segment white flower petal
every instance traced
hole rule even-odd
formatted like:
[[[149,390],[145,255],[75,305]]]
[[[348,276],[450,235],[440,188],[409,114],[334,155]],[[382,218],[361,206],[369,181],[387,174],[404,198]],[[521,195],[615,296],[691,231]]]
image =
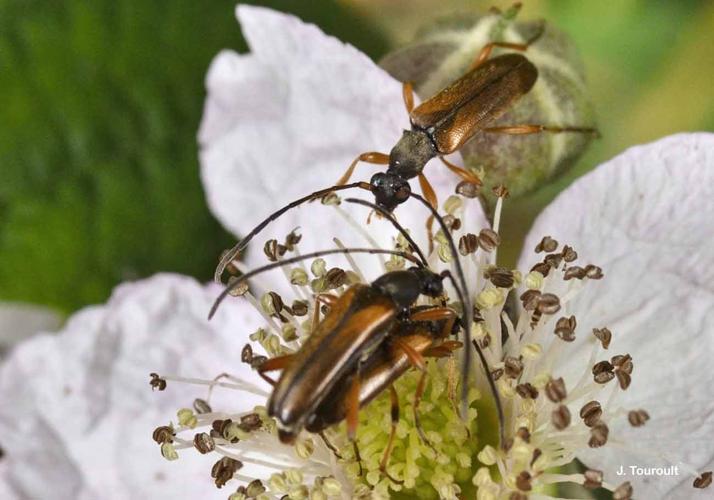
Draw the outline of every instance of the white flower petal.
[[[358,154],[368,151],[389,152],[409,123],[403,104],[400,85],[359,51],[290,16],[257,7],[238,6],[238,17],[252,53],[244,55],[225,50],[213,61],[207,77],[208,96],[200,131],[202,177],[210,208],[226,228],[238,236],[243,235],[267,215],[293,199],[334,184]],[[247,259],[250,266],[265,262],[259,249],[268,237],[283,238],[291,229],[300,226],[304,235],[301,252],[334,247],[331,237],[338,236],[349,246],[370,246],[332,208],[313,203],[282,217],[256,241]],[[424,242],[424,221],[428,213],[413,200],[396,210],[399,220]],[[433,161],[426,170],[443,201],[459,180]],[[383,221],[373,221],[368,230],[381,246],[390,247],[394,230]],[[384,166],[362,165],[357,167],[353,180],[367,180]],[[365,208],[342,205],[361,227],[369,213]],[[356,259],[365,266],[374,268],[374,256]],[[372,200],[370,193],[354,191],[343,193]],[[484,218],[479,206],[475,211],[481,228]],[[418,192],[418,183],[413,182],[414,189]]]
[[[248,337],[262,322],[251,306],[240,299],[224,304],[210,323],[206,319],[208,310],[220,287],[213,285],[205,287],[188,278],[169,275],[160,275],[147,280],[120,286],[106,305],[86,309],[73,316],[59,334],[41,334],[17,346],[0,369],[0,435],[6,455],[3,460],[5,483],[19,496],[33,498],[225,498],[225,492],[215,488],[210,479],[210,468],[216,457],[204,457],[192,450],[182,451],[179,462],[166,462],[151,438],[153,429],[174,419],[177,408],[191,407],[194,397],[205,397],[207,388],[170,382],[164,392],[152,392],[148,384],[150,372],[208,379],[224,371],[253,381],[258,378],[240,360],[240,352]],[[232,392],[232,410],[248,410],[256,404],[264,404],[264,398]]]
[[[604,470],[609,481],[633,479],[637,498],[703,498],[712,493],[691,488],[692,478],[685,474],[676,477],[618,478],[613,472],[621,465],[667,464],[663,460],[644,451],[651,447],[707,471],[714,467],[714,401],[712,397],[714,346],[714,205],[714,133],[678,134],[647,145],[634,147],[568,187],[538,218],[525,244],[522,267],[530,266],[537,259],[531,251],[544,234],[576,248],[580,262],[600,265],[606,277],[600,282],[588,284],[567,314],[576,314],[582,353],[573,355],[569,349],[570,362],[561,366],[562,374],[582,372],[589,356],[592,327],[608,326],[614,334],[609,351],[600,352],[596,362],[627,351],[634,359],[633,385],[614,402],[625,410],[645,408],[652,418],[643,428],[630,428],[625,415],[611,425],[611,443],[582,457],[588,463]],[[615,443],[623,442],[627,453]]]
[[[41,306],[31,304],[4,302],[0,302],[0,354],[11,347],[18,342],[28,337],[37,332],[51,330],[58,328],[63,320],[57,312]]]

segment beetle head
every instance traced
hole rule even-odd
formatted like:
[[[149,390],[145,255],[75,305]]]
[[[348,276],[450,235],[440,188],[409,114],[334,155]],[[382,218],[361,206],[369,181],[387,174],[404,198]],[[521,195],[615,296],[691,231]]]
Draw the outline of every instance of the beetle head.
[[[423,268],[414,269],[419,277],[421,285],[421,294],[434,298],[442,296],[444,292],[443,281],[443,276],[436,274],[428,269]]]
[[[371,192],[374,194],[377,205],[391,213],[397,206],[405,201],[410,197],[411,189],[408,181],[401,177],[390,173],[377,173],[370,179]]]

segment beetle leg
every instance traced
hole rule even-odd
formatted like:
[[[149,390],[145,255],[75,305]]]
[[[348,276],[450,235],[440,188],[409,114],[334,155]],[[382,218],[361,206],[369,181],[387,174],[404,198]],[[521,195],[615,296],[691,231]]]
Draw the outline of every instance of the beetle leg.
[[[367,152],[359,155],[351,164],[343,176],[337,181],[336,185],[340,186],[346,184],[349,180],[357,164],[360,162],[383,165],[387,165],[389,162],[389,155],[377,152]]]
[[[458,176],[463,180],[470,183],[478,186],[482,186],[482,182],[479,177],[465,169],[461,168],[442,157],[439,158],[449,170]]]
[[[389,386],[391,405],[391,429],[387,446],[384,451],[383,457],[381,459],[379,468],[380,472],[393,482],[403,485],[403,481],[398,480],[389,475],[386,469],[393,448],[396,431],[399,420],[399,405],[398,396],[394,388],[392,384]]]
[[[424,197],[436,211],[438,208],[438,200],[435,191],[423,173],[420,173],[418,177],[420,186]],[[430,215],[426,222],[426,226],[429,244],[429,253],[433,252],[433,230],[432,230],[434,219],[433,215]]]
[[[421,425],[418,410],[425,389],[427,372],[425,370],[421,375],[421,376],[418,382],[415,394],[413,407],[413,411],[415,427],[419,435],[420,439],[436,453],[439,454],[426,436]]]
[[[451,356],[455,350],[463,345],[463,343],[456,341],[448,341],[433,347],[431,347],[423,351],[423,356],[426,357],[442,358]]]
[[[359,371],[354,377],[347,397],[347,406],[346,417],[348,438],[354,442],[358,425],[359,401],[360,382]]]
[[[336,447],[332,444],[324,433],[324,431],[321,431],[317,433],[321,438],[329,450],[335,455],[338,460],[340,460],[343,458],[338,451]]]
[[[412,114],[411,113],[414,107],[414,97],[413,86],[411,82],[403,82],[403,98],[406,110],[408,114]]]
[[[592,134],[596,137],[600,136],[599,132],[596,128],[590,127],[578,127],[566,126],[562,127],[558,126],[549,126],[537,124],[521,124],[519,125],[492,127],[482,129],[484,132],[499,133],[514,135],[524,135],[544,132],[557,133],[567,132],[584,133]]]
[[[327,306],[330,307],[334,305],[337,302],[338,298],[333,295],[329,294],[318,294],[316,297],[316,303],[322,303]]]
[[[454,319],[457,317],[457,313],[453,310],[447,307],[434,307],[434,308],[418,311],[408,317],[413,321],[436,321],[446,319]]]
[[[394,341],[395,345],[405,353],[411,365],[423,372],[426,370],[425,361],[423,356],[410,345],[399,338],[395,338]]]
[[[277,383],[273,379],[264,374],[266,372],[280,370],[286,367],[294,356],[293,354],[286,354],[288,355],[279,356],[269,359],[263,362],[257,369],[258,374],[265,380],[273,386]]]
[[[363,474],[363,471],[361,455],[359,449],[357,442],[356,441],[352,441],[354,454],[356,460],[359,466],[359,474],[360,478]]]
[[[537,41],[541,37],[545,30],[545,24],[542,22],[536,34],[524,43],[493,42],[486,44],[481,50],[474,63],[470,66],[469,71],[473,70],[487,60],[494,48],[505,48],[520,51],[526,51],[528,47]]]

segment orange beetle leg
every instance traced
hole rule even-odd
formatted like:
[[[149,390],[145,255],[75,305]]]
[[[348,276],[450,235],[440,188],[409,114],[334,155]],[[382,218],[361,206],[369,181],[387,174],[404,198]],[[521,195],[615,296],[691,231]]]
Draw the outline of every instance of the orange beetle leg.
[[[359,162],[363,162],[373,164],[385,165],[389,163],[389,155],[377,152],[361,153],[351,164],[343,176],[337,181],[336,185],[340,186],[346,184],[351,177],[356,166]]]

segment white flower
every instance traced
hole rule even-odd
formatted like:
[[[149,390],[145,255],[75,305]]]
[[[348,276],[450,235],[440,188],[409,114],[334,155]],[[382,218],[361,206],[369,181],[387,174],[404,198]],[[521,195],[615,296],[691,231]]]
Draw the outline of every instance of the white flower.
[[[59,334],[40,334],[17,346],[0,368],[0,443],[6,455],[0,462],[0,492],[10,491],[1,498],[46,498],[77,499],[110,498],[164,498],[180,496],[187,498],[225,498],[203,471],[211,466],[210,458],[186,456],[188,469],[175,476],[176,467],[161,458],[150,436],[157,423],[174,417],[176,408],[191,405],[194,397],[205,397],[205,390],[195,386],[181,392],[152,392],[148,385],[148,374],[156,370],[180,374],[217,374],[221,371],[230,371],[238,376],[246,369],[239,363],[244,337],[259,324],[250,306],[236,301],[223,308],[210,324],[206,319],[207,311],[219,290],[217,286],[202,287],[189,278],[161,274],[148,280],[119,286],[106,305],[87,308],[73,316]],[[263,399],[246,394],[231,401],[232,407],[249,409]]]
[[[714,213],[711,183],[714,140],[709,134],[672,137],[652,145],[632,149],[574,184],[543,213],[530,233],[519,268],[527,272],[536,257],[530,250],[548,233],[576,249],[582,259],[605,268],[606,280],[588,287],[540,329],[553,331],[555,322],[561,315],[577,317],[576,340],[550,361],[553,378],[563,377],[569,389],[592,364],[589,360],[596,344],[592,328],[609,327],[614,333],[612,349],[634,356],[636,371],[631,387],[610,403],[612,412],[647,408],[652,418],[643,428],[631,429],[625,416],[611,420],[609,446],[592,451],[587,446],[578,448],[578,456],[605,472],[609,482],[619,484],[613,473],[620,464],[670,463],[655,450],[668,449],[670,460],[682,460],[704,469],[711,468],[714,449],[705,439],[714,422],[706,365],[714,353],[714,343],[708,337],[712,317],[710,268],[714,255],[710,218]],[[256,205],[266,213],[299,196],[331,184],[358,153],[365,151],[388,151],[408,124],[398,84],[356,51],[293,18],[265,10],[243,7],[237,11],[252,53],[242,56],[226,50],[215,59],[208,76],[209,95],[200,134],[203,179],[214,214],[239,236],[254,226]],[[312,249],[329,246],[324,230],[353,232],[342,222],[308,225],[318,209],[305,206],[276,222],[270,234],[278,238],[295,226],[302,225]],[[637,494],[672,494],[680,484],[682,496],[694,495],[689,474],[678,477],[630,478],[639,488]],[[436,161],[424,168],[444,201],[456,182]],[[420,209],[408,204],[397,209],[398,218],[414,231],[419,231]],[[653,452],[631,457],[653,435],[667,447],[653,446]],[[473,232],[485,226],[483,216],[469,214],[464,225]],[[536,334],[546,358],[554,338]],[[376,167],[362,165],[356,172],[356,179],[366,179]],[[576,403],[588,401],[572,400],[573,422],[580,420]],[[610,352],[594,352],[595,360],[610,359]],[[247,263],[257,265],[255,248]],[[266,188],[275,194],[264,198]],[[387,236],[378,231],[383,245]],[[558,286],[552,276],[548,285]]]
[[[708,366],[714,357],[712,288],[714,225],[714,134],[688,134],[631,149],[570,186],[541,214],[525,244],[520,276],[488,268],[492,280],[513,278],[542,293],[524,297],[537,305],[545,292],[558,294],[559,311],[544,298],[540,320],[530,311],[519,311],[510,339],[500,348],[502,296],[482,275],[493,256],[480,251],[466,259],[472,293],[478,296],[484,320],[473,329],[478,340],[491,339],[486,351],[494,368],[504,368],[498,383],[507,408],[507,434],[516,438],[507,453],[481,445],[477,456],[451,456],[479,487],[480,497],[565,479],[550,473],[528,478],[520,473],[575,456],[602,473],[609,487],[630,480],[638,498],[703,498],[712,491],[692,489],[692,474],[714,467],[712,373]],[[197,397],[205,398],[205,388],[169,381],[166,391],[150,392],[146,379],[149,372],[207,379],[227,371],[242,381],[256,376],[239,360],[248,335],[266,322],[244,298],[227,300],[210,323],[204,318],[219,287],[202,287],[187,278],[161,276],[121,287],[105,306],[86,309],[74,316],[60,334],[39,336],[20,345],[0,368],[0,444],[7,454],[0,462],[0,496],[27,498],[226,498],[239,482],[217,491],[208,473],[217,457],[179,448],[179,462],[164,462],[150,436],[155,427],[171,420],[190,441],[192,420],[210,425],[208,417],[183,411],[181,427],[175,413]],[[334,182],[357,154],[369,150],[388,151],[407,124],[398,84],[353,49],[290,17],[259,8],[239,7],[239,18],[252,52],[242,56],[227,51],[218,56],[208,75],[209,96],[201,132],[203,178],[211,207],[227,228],[242,235],[266,214],[294,198]],[[333,247],[332,237],[364,247],[363,236],[329,208],[312,203],[277,221],[256,243],[272,236],[280,240],[297,225],[305,237],[299,251]],[[263,445],[264,465],[267,471],[280,462],[289,470],[273,479],[273,486],[302,483],[289,461],[317,477],[336,476],[338,483],[328,485],[343,496],[352,484],[317,440],[314,453],[305,459],[255,433],[244,440],[247,447]],[[532,251],[545,234],[575,248],[580,262],[596,264],[604,270],[604,280],[563,280],[562,262],[546,276],[528,272],[539,256]],[[210,406],[231,415],[250,414],[266,397],[247,382],[240,392],[215,389]],[[681,460],[681,475],[666,477],[617,477],[618,465],[664,466]],[[590,449],[588,440],[604,441],[602,425],[592,433],[578,414],[585,401],[599,400],[608,432],[605,446]],[[456,180],[435,161],[424,169],[445,202]],[[408,203],[396,210],[400,220],[416,235],[423,233],[424,212]],[[476,203],[465,202],[466,216],[456,208],[466,231],[476,233],[487,224]],[[366,228],[381,246],[392,247],[394,231],[382,220]],[[592,364],[627,352],[633,359],[617,358],[613,367],[600,365],[601,382],[612,372],[617,377],[602,385],[593,381]],[[447,498],[457,493],[451,477],[443,470],[439,477],[426,478]],[[277,270],[255,281],[267,289],[289,289]],[[383,271],[367,256],[357,261],[367,281]],[[636,429],[627,422],[629,410],[647,410],[650,420]],[[608,351],[592,334],[593,327],[613,331]],[[248,266],[265,263],[259,247],[248,253]],[[484,390],[474,407],[486,412],[491,397]],[[362,228],[366,213],[342,206]],[[477,463],[498,463],[502,480]],[[385,409],[371,405],[366,410],[376,423]],[[362,166],[354,174],[364,180],[374,167]],[[566,418],[559,404],[568,406],[570,425],[559,431]],[[239,479],[266,476],[241,469]],[[582,271],[597,279],[597,267]],[[573,342],[572,333],[571,314],[577,318]],[[422,405],[423,419],[429,418],[428,405]],[[558,381],[561,376],[566,389],[565,400]],[[518,383],[509,375],[522,370]]]

